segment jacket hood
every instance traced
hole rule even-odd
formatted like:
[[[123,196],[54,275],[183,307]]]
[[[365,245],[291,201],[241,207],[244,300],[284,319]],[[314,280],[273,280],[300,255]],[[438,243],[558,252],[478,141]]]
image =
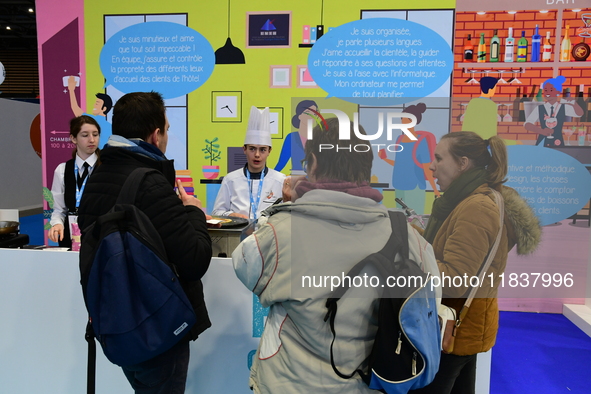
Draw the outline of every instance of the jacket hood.
[[[146,167],[159,170],[165,177],[171,186],[175,186],[175,175],[174,160],[164,159],[154,159],[154,158],[131,149],[125,147],[106,145],[104,149],[101,150],[100,154],[102,165],[113,166],[123,166],[128,165],[133,162],[135,167]]]
[[[533,209],[514,189],[503,185],[500,190],[504,200],[505,210],[505,219],[509,219],[508,233],[508,237],[516,243],[517,247],[517,254],[524,255],[534,252],[540,242],[542,232],[540,222]]]
[[[310,216],[325,220],[332,220],[344,223],[353,224],[361,224],[370,223],[388,217],[387,209],[381,204],[369,198],[354,196],[343,192],[327,190],[318,189],[310,191],[293,203],[288,203],[275,205],[269,209],[269,216],[278,211],[288,210]]]

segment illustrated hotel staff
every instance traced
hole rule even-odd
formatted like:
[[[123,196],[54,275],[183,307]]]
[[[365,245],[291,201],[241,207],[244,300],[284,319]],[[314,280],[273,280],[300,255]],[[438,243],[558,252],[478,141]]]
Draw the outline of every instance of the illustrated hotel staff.
[[[282,197],[282,191],[285,175],[266,166],[266,160],[271,151],[270,119],[269,108],[260,110],[252,106],[243,149],[247,159],[247,164],[241,169],[235,170],[224,177],[214,205],[212,215],[223,216],[233,216],[256,220],[262,211],[273,204],[278,198]]]
[[[563,89],[562,86],[566,79],[563,75],[546,80],[543,84],[543,92],[544,104],[539,106],[528,116],[524,125],[526,130],[539,134],[535,145],[542,143],[544,147],[562,147],[564,143],[562,130],[564,121],[566,116],[579,117],[583,114],[583,110],[577,103],[574,98],[565,98],[559,101],[559,97]],[[539,122],[539,127],[534,123]]]
[[[72,159],[64,163],[59,164],[55,170],[53,179],[52,192],[54,201],[52,214],[50,222],[51,227],[48,233],[49,239],[63,247],[72,247],[68,218],[68,214],[76,214],[77,209],[89,175],[98,164],[100,128],[96,120],[89,116],[83,115],[70,120],[70,139],[76,146]]]

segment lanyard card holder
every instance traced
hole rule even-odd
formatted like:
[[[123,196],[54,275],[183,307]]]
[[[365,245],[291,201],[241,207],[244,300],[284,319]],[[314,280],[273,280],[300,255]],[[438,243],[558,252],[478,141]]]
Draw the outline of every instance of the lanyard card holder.
[[[72,251],[80,251],[81,233],[77,221],[78,216],[76,212],[69,212],[68,215],[69,228],[71,237],[72,245]]]

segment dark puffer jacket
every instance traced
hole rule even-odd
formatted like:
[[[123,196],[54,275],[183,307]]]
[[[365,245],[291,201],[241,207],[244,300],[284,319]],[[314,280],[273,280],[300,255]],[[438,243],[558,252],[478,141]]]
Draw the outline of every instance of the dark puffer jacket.
[[[197,322],[189,334],[191,340],[196,339],[199,334],[211,326],[205,304],[201,279],[207,270],[212,256],[211,239],[208,233],[204,213],[195,206],[184,206],[174,191],[175,172],[172,160],[157,160],[121,147],[107,147],[101,153],[102,165],[97,168],[89,179],[80,205],[78,222],[84,234],[84,230],[100,216],[108,212],[114,205],[120,190],[130,173],[137,168],[144,167],[159,170],[162,174],[150,174],[144,180],[137,193],[136,206],[149,217],[162,238],[169,260],[177,268],[182,286],[193,306],[197,317]]]

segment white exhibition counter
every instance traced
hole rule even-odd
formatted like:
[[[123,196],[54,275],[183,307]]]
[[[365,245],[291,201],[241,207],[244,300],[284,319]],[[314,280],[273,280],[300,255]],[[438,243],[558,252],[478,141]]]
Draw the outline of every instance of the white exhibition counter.
[[[0,249],[0,391],[4,393],[46,393],[77,394],[86,392],[87,344],[84,337],[87,316],[79,282],[78,253],[61,251]],[[236,278],[230,258],[213,258],[209,270],[203,279],[206,301],[213,326],[196,341],[191,343],[191,354],[186,393],[227,393],[252,393],[247,384],[250,360],[260,340],[252,335],[262,329],[264,316],[253,296]],[[131,389],[119,367],[112,364],[105,358],[99,345],[97,347],[96,394],[131,393]],[[489,390],[491,352],[479,357],[477,393],[487,394]]]

